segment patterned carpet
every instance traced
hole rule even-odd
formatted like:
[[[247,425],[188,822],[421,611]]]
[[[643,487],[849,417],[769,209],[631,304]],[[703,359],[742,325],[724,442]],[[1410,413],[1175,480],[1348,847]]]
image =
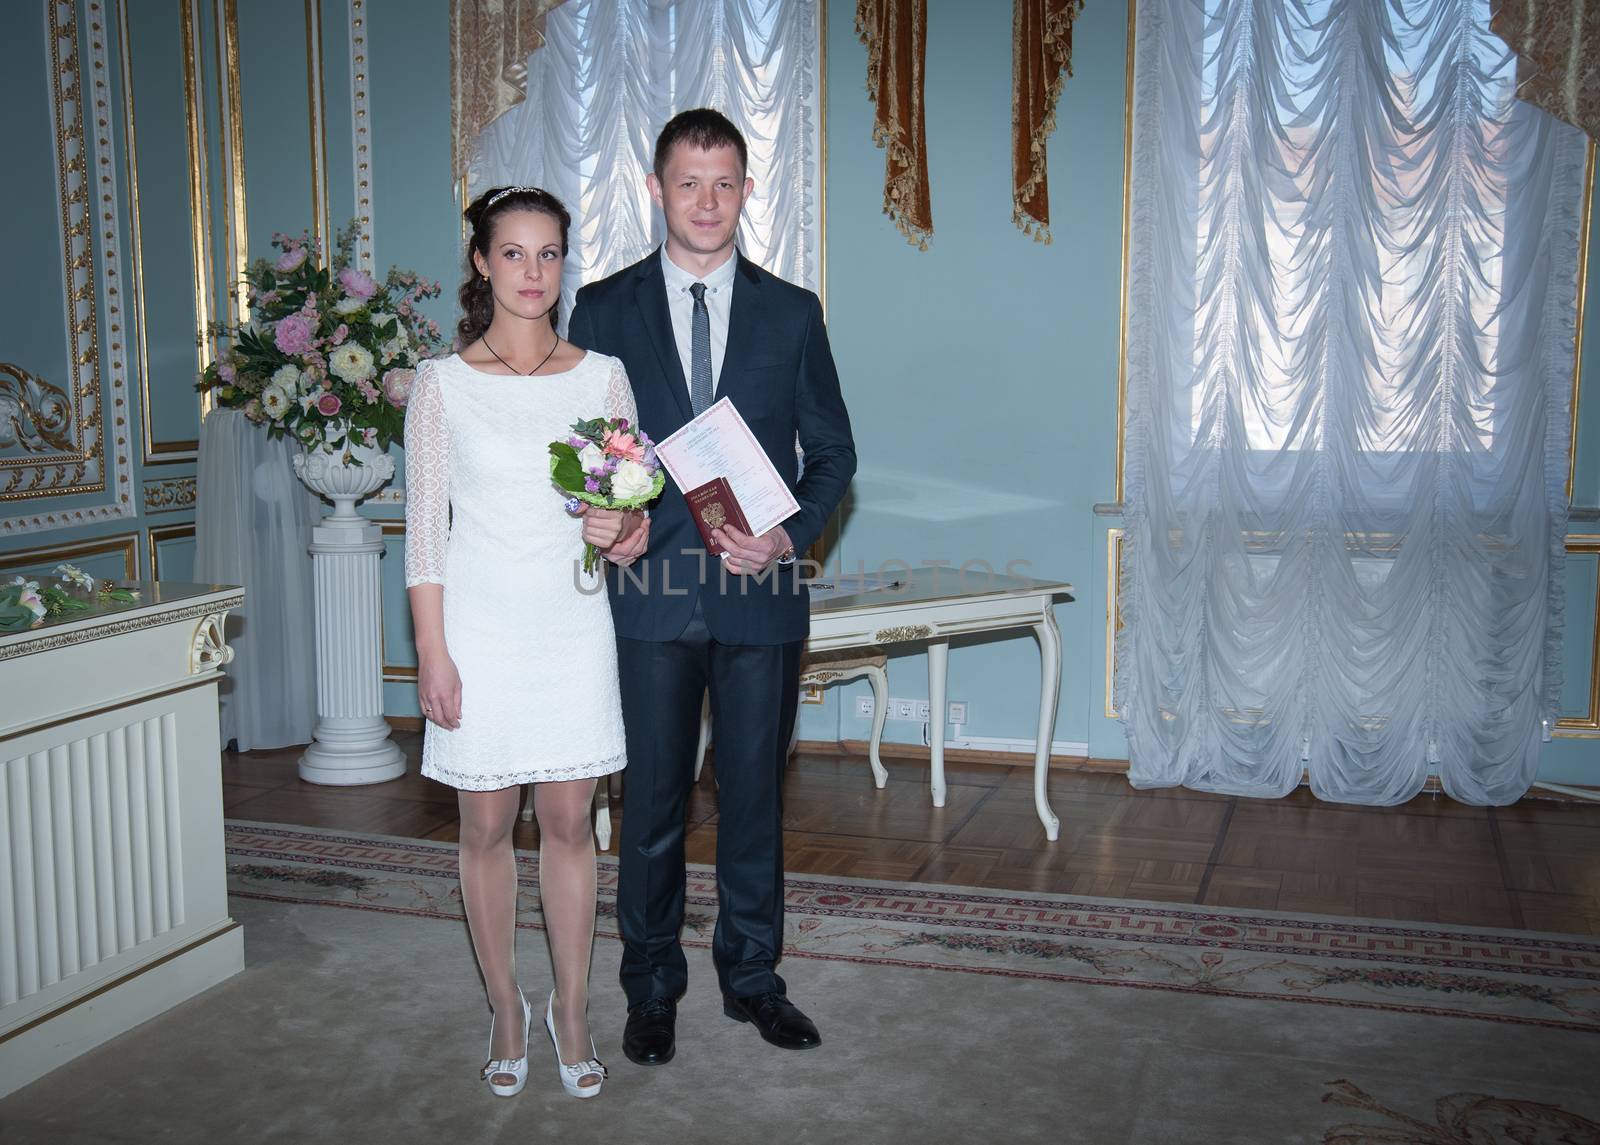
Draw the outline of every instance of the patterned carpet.
[[[1270,1000],[1600,1032],[1600,940],[1577,936],[1249,911],[790,874],[786,882],[786,956],[1202,995]],[[234,821],[226,826],[231,895],[296,904],[318,904],[429,918],[459,919],[462,913],[454,844]],[[709,948],[717,896],[711,869],[694,865],[689,872],[685,945]],[[520,927],[540,928],[536,856],[519,852]],[[615,939],[616,859],[599,857],[600,935]]]

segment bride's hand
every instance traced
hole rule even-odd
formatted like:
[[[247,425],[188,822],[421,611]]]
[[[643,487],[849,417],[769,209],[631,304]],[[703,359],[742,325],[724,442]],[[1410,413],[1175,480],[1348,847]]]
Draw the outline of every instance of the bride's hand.
[[[582,535],[584,540],[603,553],[612,549],[638,529],[644,517],[640,510],[624,510],[604,509],[580,503],[579,513],[583,521]]]
[[[418,670],[418,695],[423,716],[442,728],[453,730],[460,727],[462,687],[458,671],[447,651],[420,658]]]

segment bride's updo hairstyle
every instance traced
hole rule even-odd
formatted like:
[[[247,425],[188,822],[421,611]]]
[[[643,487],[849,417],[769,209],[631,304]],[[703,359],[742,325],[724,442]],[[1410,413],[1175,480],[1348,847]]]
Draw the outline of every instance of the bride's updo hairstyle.
[[[474,251],[488,262],[490,245],[497,222],[503,216],[514,211],[531,211],[545,214],[555,219],[559,226],[562,257],[567,255],[570,215],[560,200],[543,189],[531,187],[498,187],[487,189],[470,203],[463,214],[471,229],[466,262],[466,276],[459,290],[459,303],[462,315],[457,326],[457,348],[464,348],[479,339],[491,324],[494,314],[494,300],[489,279],[479,272],[472,257]],[[559,297],[549,314],[553,328],[559,317]]]

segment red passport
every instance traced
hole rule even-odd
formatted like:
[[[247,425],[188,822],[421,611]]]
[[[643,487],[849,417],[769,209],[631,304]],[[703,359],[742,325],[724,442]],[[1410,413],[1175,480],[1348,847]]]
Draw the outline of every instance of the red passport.
[[[722,551],[713,540],[713,529],[731,526],[747,534],[750,530],[746,518],[726,478],[719,477],[686,492],[685,497],[695,524],[700,533],[707,551],[721,555]]]

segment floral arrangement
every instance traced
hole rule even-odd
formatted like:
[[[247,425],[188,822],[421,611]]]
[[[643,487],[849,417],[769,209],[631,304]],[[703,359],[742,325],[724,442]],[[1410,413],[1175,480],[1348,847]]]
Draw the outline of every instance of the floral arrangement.
[[[581,503],[607,509],[639,509],[658,496],[664,487],[665,475],[649,436],[623,418],[615,419],[598,418],[574,423],[569,439],[550,443],[552,480],[557,487],[570,495],[565,502],[568,513],[576,513]],[[586,574],[593,571],[599,557],[596,548],[586,542],[583,569]]]
[[[75,566],[63,563],[54,570],[60,580],[42,587],[38,581],[18,575],[5,585],[0,585],[0,631],[19,631],[38,626],[47,617],[91,609],[91,603],[75,592],[96,597],[100,603],[132,603],[140,597],[138,591],[119,587],[103,581],[97,590],[94,579]]]
[[[345,462],[359,464],[349,451],[360,444],[383,450],[403,436],[404,414],[418,362],[443,348],[439,327],[418,310],[419,301],[439,296],[440,286],[405,270],[391,269],[382,283],[350,264],[355,232],[353,224],[340,233],[332,265],[322,265],[320,244],[305,236],[273,235],[276,258],[255,260],[246,275],[251,321],[237,328],[213,323],[212,334],[229,339],[229,349],[204,370],[196,389],[212,392],[222,406],[242,409],[247,418],[266,427],[272,437],[289,436],[307,447],[345,453]]]

